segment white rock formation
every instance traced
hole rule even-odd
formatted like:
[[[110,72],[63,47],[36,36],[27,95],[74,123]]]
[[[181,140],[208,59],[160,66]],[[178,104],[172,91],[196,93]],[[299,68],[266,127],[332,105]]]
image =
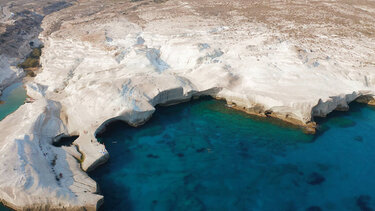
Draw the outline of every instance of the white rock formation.
[[[73,208],[93,208],[101,198],[96,193],[95,184],[81,170],[67,150],[51,147],[52,138],[61,133],[80,136],[75,142],[84,158],[82,165],[83,170],[89,171],[107,160],[109,156],[103,145],[97,142],[95,134],[116,118],[134,125],[140,125],[150,118],[157,104],[169,104],[189,100],[192,96],[207,95],[224,99],[238,108],[254,114],[279,118],[304,127],[313,127],[313,117],[326,115],[335,109],[348,109],[348,103],[363,95],[362,101],[372,101],[375,93],[375,14],[374,5],[359,2],[355,5],[340,2],[288,3],[277,1],[202,1],[194,0],[178,1],[172,0],[162,3],[148,1],[99,3],[95,1],[80,1],[72,7],[50,15],[45,18],[42,26],[44,31],[40,37],[45,45],[41,59],[42,70],[33,81],[27,84],[28,95],[37,101],[24,106],[3,121],[1,126],[11,122],[22,122],[27,129],[17,130],[17,126],[11,126],[5,131],[1,130],[0,135],[9,134],[2,142],[2,156],[12,155],[17,143],[29,144],[29,151],[23,152],[8,164],[8,172],[22,162],[36,169],[51,169],[50,161],[55,157],[43,157],[43,148],[50,148],[57,157],[56,172],[63,172],[64,179],[56,182],[51,172],[41,185],[31,185],[33,194],[26,197],[29,187],[27,182],[19,183],[20,178],[30,178],[34,181],[41,181],[42,175],[39,170],[17,171],[6,180],[8,185],[0,186],[0,199],[15,207],[45,208],[49,206],[62,209],[69,205]],[[45,122],[41,116],[53,110],[51,122]],[[73,175],[77,175],[84,179],[77,181],[85,185],[76,187]],[[29,140],[28,135],[37,134],[45,139],[40,138]],[[57,108],[61,104],[60,114]],[[320,13],[313,12],[319,9]]]
[[[3,55],[0,55],[0,95],[1,95],[3,90],[10,85],[15,82],[19,80],[24,75],[24,71],[22,69],[18,68],[15,66],[11,66],[7,57]]]
[[[103,197],[94,193],[98,190],[95,182],[80,170],[80,166],[74,156],[75,147],[62,148],[51,146],[53,138],[60,134],[65,132],[65,128],[59,117],[60,113],[60,107],[59,103],[48,100],[38,100],[33,103],[21,106],[17,111],[0,122],[1,133],[0,146],[0,152],[1,156],[0,163],[0,195],[1,201],[10,207],[18,210],[33,209],[43,210],[59,208],[64,208],[68,210],[83,209],[94,210],[101,201]]]

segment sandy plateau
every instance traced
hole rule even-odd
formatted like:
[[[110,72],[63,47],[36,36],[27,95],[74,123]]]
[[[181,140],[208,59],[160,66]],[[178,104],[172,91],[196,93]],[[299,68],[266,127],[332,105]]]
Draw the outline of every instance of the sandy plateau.
[[[140,125],[149,119],[159,104],[171,104],[186,101],[198,96],[206,95],[225,100],[234,107],[256,115],[275,117],[300,126],[308,132],[315,132],[314,116],[325,116],[336,109],[347,110],[350,102],[356,100],[366,103],[375,103],[375,2],[371,1],[271,1],[178,0],[160,1],[81,0],[67,4],[60,11],[44,12],[41,21],[39,39],[44,46],[41,58],[41,69],[34,78],[29,78],[26,83],[27,93],[33,100],[23,106],[0,122],[0,200],[6,205],[15,209],[38,209],[96,210],[104,198],[99,195],[97,185],[86,173],[108,160],[109,156],[104,146],[94,136],[113,120],[123,120],[132,125]],[[17,58],[24,58],[30,47],[22,47],[26,53],[10,56],[5,54],[0,56],[1,78],[19,78],[20,73],[15,64]],[[51,144],[58,141],[60,136],[79,136],[70,147],[56,147]],[[11,14],[3,6],[3,19],[12,22]],[[19,40],[23,43],[31,41],[32,36]]]

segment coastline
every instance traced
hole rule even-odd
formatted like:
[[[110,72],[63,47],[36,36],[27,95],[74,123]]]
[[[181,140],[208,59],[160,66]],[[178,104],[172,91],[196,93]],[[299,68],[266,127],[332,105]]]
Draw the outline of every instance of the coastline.
[[[253,13],[258,22],[242,8],[251,9],[256,6],[249,3],[240,6],[229,2],[222,15],[215,16],[207,12],[206,8],[221,8],[221,4],[207,1],[201,2],[192,0],[184,3],[169,1],[163,3],[121,2],[100,5],[93,1],[84,2],[46,16],[42,23],[43,32],[38,36],[44,44],[41,60],[42,67],[35,77],[28,79],[25,85],[28,94],[34,101],[23,105],[0,122],[0,150],[10,158],[0,161],[0,165],[7,166],[0,170],[0,200],[18,209],[82,209],[96,210],[103,200],[96,183],[86,173],[106,162],[110,156],[103,145],[95,138],[111,121],[120,120],[134,126],[140,126],[150,119],[157,105],[170,105],[188,101],[202,95],[208,95],[226,101],[230,107],[260,117],[278,119],[301,128],[308,133],[315,133],[317,127],[313,116],[323,117],[335,110],[348,110],[350,102],[356,100],[370,105],[375,103],[375,66],[370,63],[375,39],[365,33],[360,39],[356,35],[359,25],[342,25],[334,20],[329,20],[341,34],[337,35],[333,32],[327,35],[324,29],[317,31],[314,24],[294,23],[301,30],[302,38],[284,29],[290,27],[290,19],[278,13],[284,9],[293,9],[294,5],[274,3],[278,11],[271,10],[280,20],[289,19],[281,23],[266,19],[259,13]],[[74,142],[74,147],[53,147],[52,142],[61,135],[78,137]],[[305,14],[312,20],[319,23],[320,19],[313,14]],[[43,188],[31,181],[39,181],[47,188]],[[363,22],[372,23],[372,19],[366,16]],[[77,162],[77,156],[80,152],[81,163]],[[316,33],[326,34],[316,38]]]
[[[246,113],[250,115],[256,116],[264,118],[273,118],[299,128],[303,130],[307,134],[316,134],[319,129],[319,125],[315,122],[312,116],[312,121],[305,123],[296,118],[293,118],[290,114],[286,113],[277,113],[270,111],[265,110],[260,107],[249,108],[236,106],[237,105],[228,103],[229,107]],[[355,102],[368,105],[369,106],[375,106],[375,98],[371,96],[367,95],[358,96],[358,97],[352,101],[348,102],[348,106],[343,109],[338,106],[332,111],[328,113],[323,116],[318,116],[316,117],[324,118],[332,112],[337,111],[350,112],[349,103]],[[226,100],[221,98],[216,98],[219,100]]]
[[[287,125],[294,127],[297,126],[297,128],[295,129],[302,128],[303,130],[303,125],[298,124],[294,124],[288,121],[285,121],[277,117],[273,116],[268,116],[264,114],[256,113],[250,111],[246,109],[242,109],[235,106],[228,106],[228,109],[235,109],[250,115],[251,116],[259,117],[264,118],[273,118],[278,121],[279,120]],[[2,202],[5,207],[16,210],[20,209],[24,209],[26,207],[19,207],[15,205],[8,203],[6,202],[8,201],[3,200]],[[172,104],[168,103],[159,106],[173,106],[173,105],[191,101],[192,100],[196,100],[197,98],[198,97],[193,97],[189,100],[175,101],[174,100]],[[43,204],[39,205],[36,205],[34,204],[29,208],[33,209],[37,209],[48,210],[52,208],[48,205]],[[84,210],[97,210],[98,207],[103,203],[103,199],[101,199],[100,201],[99,199],[97,206],[93,207],[87,207],[85,206]],[[62,210],[82,210],[82,207],[69,207],[62,208],[56,207],[57,209]],[[133,127],[140,127],[144,124],[146,124],[148,120],[151,116],[150,117],[141,123],[136,125],[130,125]],[[217,100],[224,101],[226,99],[214,98],[210,96],[201,96],[204,97],[210,97]],[[106,162],[107,161],[105,161],[98,164],[97,162],[95,165],[99,166]],[[364,104],[365,104],[362,99],[361,99],[359,103]],[[315,134],[313,133],[308,133],[311,134]],[[88,170],[91,171],[92,169]],[[226,104],[229,105],[231,104]],[[372,104],[367,104],[370,105]],[[82,156],[84,155],[83,153]]]
[[[288,114],[284,114],[280,113],[280,114],[272,112],[268,113],[265,111],[259,112],[259,110],[252,108],[248,108],[240,107],[233,105],[229,108],[232,108],[241,111],[250,115],[265,118],[272,118],[276,120],[279,120],[285,123],[303,130],[305,134],[315,134],[317,129],[317,126],[315,122],[304,123],[297,119],[291,118]]]

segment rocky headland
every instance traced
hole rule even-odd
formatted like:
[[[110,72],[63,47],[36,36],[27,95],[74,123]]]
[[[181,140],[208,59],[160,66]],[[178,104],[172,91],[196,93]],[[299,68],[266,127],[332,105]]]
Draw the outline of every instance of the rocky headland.
[[[111,121],[121,120],[135,126],[145,123],[155,111],[155,105],[169,105],[205,95],[224,100],[233,107],[255,115],[278,118],[299,126],[312,134],[315,130],[314,116],[324,117],[334,110],[348,110],[350,102],[355,100],[374,105],[375,82],[375,3],[370,1],[336,2],[317,1],[313,3],[302,1],[287,2],[273,1],[199,1],[195,0],[177,1],[108,1],[80,0],[59,11],[45,12],[42,18],[38,38],[44,46],[40,60],[41,70],[26,83],[27,94],[33,99],[0,122],[0,166],[0,200],[6,205],[15,209],[37,209],[96,210],[103,200],[94,181],[85,174],[110,158],[105,147],[96,140],[96,134],[102,131]],[[53,143],[65,136],[78,136],[72,146],[54,147]],[[11,57],[2,52],[2,57],[6,58],[2,70],[12,66]],[[20,55],[12,56],[21,62],[31,49]],[[17,78],[8,70],[1,77]],[[32,36],[19,43],[31,42]],[[9,83],[13,80],[3,79]]]

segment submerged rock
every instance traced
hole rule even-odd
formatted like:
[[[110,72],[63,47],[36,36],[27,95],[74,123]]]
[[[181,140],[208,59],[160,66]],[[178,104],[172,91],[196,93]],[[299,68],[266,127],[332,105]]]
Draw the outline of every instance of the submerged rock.
[[[307,178],[307,183],[311,185],[319,185],[325,181],[325,178],[320,174],[316,172],[312,172],[314,173],[309,174]]]
[[[337,125],[342,128],[346,128],[355,126],[355,122],[350,119],[342,117],[338,118],[334,118],[330,121],[334,124]]]
[[[177,156],[180,157],[184,157],[184,154],[182,153],[178,153]]]
[[[354,140],[359,142],[363,142],[363,137],[361,136],[356,136],[355,135]]]
[[[156,159],[160,157],[157,155],[152,154],[148,154],[147,156],[148,158],[152,158]]]
[[[370,207],[371,197],[368,195],[361,195],[357,198],[356,202],[357,206],[362,210],[360,211],[373,211],[374,209]]]
[[[323,209],[318,206],[312,206],[308,208],[307,207],[306,211],[322,211]]]

